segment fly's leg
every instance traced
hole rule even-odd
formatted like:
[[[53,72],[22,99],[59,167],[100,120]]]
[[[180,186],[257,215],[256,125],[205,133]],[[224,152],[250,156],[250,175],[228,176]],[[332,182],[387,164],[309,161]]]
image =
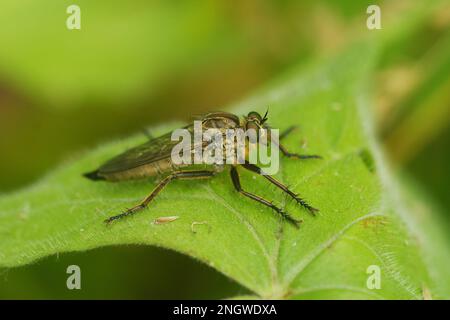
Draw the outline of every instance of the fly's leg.
[[[296,202],[305,208],[313,215],[315,215],[315,213],[319,211],[319,210],[311,206],[307,203],[295,193],[291,191],[288,187],[269,175],[264,174],[261,168],[255,165],[254,165],[247,162],[246,163],[241,165],[248,170],[258,174],[261,175],[268,180],[273,184],[293,198]]]
[[[282,152],[284,156],[291,158],[304,159],[321,159],[322,157],[318,155],[302,155],[294,153],[289,152],[281,143],[277,143],[278,149]],[[281,140],[287,136],[298,127],[296,126],[291,126],[280,134],[279,139],[280,140]]]
[[[285,219],[296,227],[298,228],[302,220],[297,220],[292,217],[286,212],[276,206],[271,202],[263,198],[252,193],[246,191],[242,189],[240,182],[239,173],[234,165],[231,169],[230,173],[233,184],[236,190],[243,195],[273,209]]]
[[[105,223],[110,223],[114,221],[125,217],[133,214],[145,208],[161,191],[168,183],[174,180],[179,179],[199,179],[210,178],[217,173],[214,171],[201,170],[203,171],[183,171],[175,172],[171,174],[162,180],[150,194],[139,204],[127,210],[123,213],[109,218],[105,220]]]
[[[145,129],[142,129],[143,134],[146,136],[149,141],[153,140],[155,138],[151,133],[148,128],[143,128]]]

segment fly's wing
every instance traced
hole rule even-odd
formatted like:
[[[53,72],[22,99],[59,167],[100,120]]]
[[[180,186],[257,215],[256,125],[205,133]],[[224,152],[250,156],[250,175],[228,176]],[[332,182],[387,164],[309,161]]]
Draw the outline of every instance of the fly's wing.
[[[157,161],[171,156],[172,148],[180,142],[178,141],[172,141],[171,138],[172,132],[168,133],[136,147],[132,148],[113,158],[101,166],[98,170],[102,173],[111,173],[124,171]],[[194,126],[190,125],[183,128],[190,131],[192,136]],[[194,146],[191,144],[191,150]]]

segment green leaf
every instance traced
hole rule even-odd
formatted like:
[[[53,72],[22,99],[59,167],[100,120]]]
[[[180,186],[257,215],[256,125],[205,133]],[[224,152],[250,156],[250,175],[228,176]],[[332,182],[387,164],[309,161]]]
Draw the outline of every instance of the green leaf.
[[[140,136],[106,145],[69,164],[64,165],[37,184],[25,190],[0,198],[0,266],[11,267],[26,264],[48,255],[70,251],[81,251],[101,246],[125,244],[148,244],[172,249],[187,254],[209,265],[245,286],[258,297],[311,299],[320,298],[421,299],[430,291],[433,298],[448,298],[450,290],[445,267],[448,262],[448,254],[437,236],[429,237],[430,229],[435,236],[440,229],[425,215],[416,215],[404,203],[394,180],[389,173],[372,133],[367,94],[368,77],[376,57],[376,51],[362,43],[332,61],[301,73],[295,72],[251,98],[234,106],[237,113],[242,114],[254,108],[263,111],[269,105],[271,126],[282,129],[299,124],[301,129],[288,136],[284,142],[288,149],[308,154],[321,154],[325,159],[304,161],[283,158],[278,178],[320,210],[319,216],[312,217],[262,178],[241,170],[243,187],[279,204],[296,217],[305,220],[299,230],[282,221],[269,209],[241,196],[233,189],[228,173],[224,172],[209,181],[176,181],[170,184],[146,210],[107,227],[101,221],[137,203],[153,189],[155,181],[123,182],[119,183],[93,182],[83,178],[81,174],[96,168],[99,164],[125,149],[143,141],[144,137]],[[369,289],[367,269],[374,264],[381,269],[381,289]],[[174,222],[159,225],[151,223],[156,217],[179,216]],[[155,134],[162,133],[177,126],[169,125],[151,130]],[[196,233],[192,232],[192,222],[206,222],[194,226]]]

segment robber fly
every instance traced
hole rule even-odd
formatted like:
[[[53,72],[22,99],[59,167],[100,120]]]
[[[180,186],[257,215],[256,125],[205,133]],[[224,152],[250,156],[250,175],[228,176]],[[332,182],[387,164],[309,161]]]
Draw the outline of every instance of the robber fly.
[[[92,180],[119,181],[152,177],[162,177],[162,179],[151,193],[139,204],[118,215],[109,218],[104,221],[109,223],[133,214],[145,208],[162,190],[169,182],[179,179],[204,179],[211,178],[223,170],[225,166],[199,164],[195,165],[175,165],[171,157],[172,148],[179,142],[171,140],[171,132],[160,137],[151,140],[143,144],[128,150],[106,162],[96,170],[83,175]],[[246,160],[243,164],[230,164],[230,175],[234,187],[239,193],[272,209],[298,228],[301,221],[293,218],[286,212],[269,201],[257,195],[244,190],[241,185],[238,169],[240,167],[262,176],[293,198],[297,203],[305,208],[314,215],[317,210],[308,204],[288,187],[269,175],[263,175],[262,169],[256,165],[250,163]],[[270,128],[267,124],[267,112],[263,117],[258,113],[253,111],[241,119],[234,114],[223,112],[209,113],[201,119],[202,129],[206,130],[210,128],[227,129],[233,129],[240,128],[244,130],[253,129]],[[278,142],[277,146],[284,156],[300,159],[321,158],[315,155],[301,155],[290,152]],[[292,127],[280,135],[280,139],[284,138],[295,127]],[[184,127],[192,133],[193,124]]]

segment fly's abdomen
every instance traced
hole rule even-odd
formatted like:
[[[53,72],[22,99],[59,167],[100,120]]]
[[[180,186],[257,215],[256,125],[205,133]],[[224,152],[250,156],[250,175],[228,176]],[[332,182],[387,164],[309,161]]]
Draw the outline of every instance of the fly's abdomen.
[[[106,180],[111,181],[118,181],[129,180],[142,179],[146,178],[159,176],[169,174],[173,169],[172,162],[170,158],[163,159],[146,164],[133,168],[121,171],[110,172],[106,172],[102,171],[102,168],[99,169],[97,175]]]

